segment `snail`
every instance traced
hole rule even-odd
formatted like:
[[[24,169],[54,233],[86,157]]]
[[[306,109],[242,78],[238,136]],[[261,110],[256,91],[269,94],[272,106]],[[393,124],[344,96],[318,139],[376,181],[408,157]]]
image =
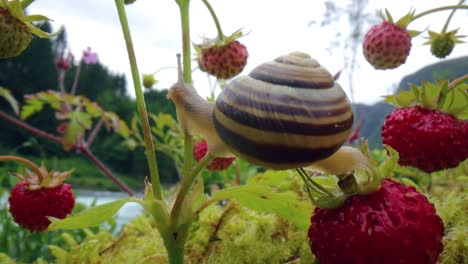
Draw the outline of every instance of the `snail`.
[[[228,83],[214,102],[209,102],[200,97],[192,86],[183,82],[179,55],[179,81],[169,89],[168,96],[176,106],[177,118],[184,132],[193,135],[199,135],[206,139],[210,153],[216,156],[237,156],[254,164],[274,169],[288,169],[308,166],[327,159],[326,167],[330,167],[336,159],[330,163],[331,156],[340,149],[349,136],[353,122],[353,111],[349,100],[343,90],[330,73],[306,53],[294,52],[258,66],[247,75],[235,78]],[[343,155],[337,155],[338,159],[342,159]]]

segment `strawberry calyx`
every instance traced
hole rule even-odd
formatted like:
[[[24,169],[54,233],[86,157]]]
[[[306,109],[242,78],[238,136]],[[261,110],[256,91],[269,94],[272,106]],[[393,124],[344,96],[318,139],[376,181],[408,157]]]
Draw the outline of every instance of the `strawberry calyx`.
[[[25,175],[13,172],[10,172],[11,175],[16,177],[20,179],[20,181],[26,182],[29,190],[37,190],[43,188],[54,188],[61,185],[71,174],[73,171],[73,169],[68,171],[63,172],[53,171],[55,170],[47,171],[43,164],[40,168],[35,164],[29,160],[18,156],[13,156],[7,155],[5,156],[0,156],[0,161],[13,161],[17,162],[22,163],[28,166],[31,170],[25,168]]]
[[[20,22],[27,28],[29,32],[37,36],[44,38],[49,38],[58,35],[61,31],[51,34],[41,30],[33,25],[32,26],[32,22],[50,21],[50,19],[45,16],[41,15],[29,15],[27,16],[24,12],[22,8],[21,1],[19,0],[0,0],[0,13],[6,13]]]
[[[316,164],[303,168],[298,169],[299,174],[303,180],[310,199],[318,208],[338,208],[350,197],[356,195],[366,195],[372,193],[380,188],[380,182],[385,176],[392,164],[396,165],[397,161],[393,158],[387,162],[383,162],[381,166],[377,167],[372,164],[370,160],[370,153],[367,141],[362,140],[359,148],[344,147],[342,151],[332,155],[330,160],[326,159],[324,162],[320,161]],[[335,167],[334,174],[329,173],[325,170],[328,166]],[[340,167],[340,163],[345,165],[346,169]],[[336,159],[332,158],[335,155]]]
[[[418,36],[423,31],[412,30],[408,30],[407,28],[410,23],[414,20],[415,14],[415,10],[413,9],[411,10],[406,14],[395,22],[393,18],[388,9],[385,8],[385,15],[381,9],[380,14],[380,15],[383,20],[393,24],[397,26],[402,29],[407,31],[411,38]]]
[[[468,119],[468,74],[459,78],[451,83],[447,80],[440,80],[435,83],[427,81],[423,81],[420,86],[414,84],[410,84],[410,89],[402,91],[395,95],[384,96],[386,102],[398,107],[420,106],[427,109],[436,110],[449,114],[461,120]]]
[[[210,48],[221,47],[227,46],[228,45],[232,42],[244,36],[242,29],[240,29],[231,34],[232,35],[226,36],[222,35],[215,38],[204,38],[202,43],[198,44],[194,44],[194,48],[197,54],[197,56],[196,60],[198,60],[201,55],[202,51],[202,50]]]
[[[59,186],[72,174],[73,170],[66,171],[64,172],[60,172],[52,170],[48,172],[43,165],[39,169],[41,172],[40,176],[36,173],[25,168],[25,172],[26,176],[16,173],[10,173],[13,175],[28,183],[28,190],[37,190],[43,188],[54,188]]]

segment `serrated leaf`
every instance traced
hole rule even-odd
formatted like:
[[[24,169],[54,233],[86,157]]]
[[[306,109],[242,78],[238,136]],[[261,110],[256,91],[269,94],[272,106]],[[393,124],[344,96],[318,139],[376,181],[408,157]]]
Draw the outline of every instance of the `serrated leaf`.
[[[114,216],[120,209],[124,205],[129,202],[137,202],[137,199],[133,197],[130,197],[97,206],[92,207],[83,211],[78,214],[70,216],[64,219],[60,219],[49,217],[51,223],[48,228],[48,231],[56,230],[61,229],[78,229],[96,226],[100,224]]]
[[[33,98],[31,99],[27,99],[26,104],[23,105],[21,109],[20,119],[24,120],[29,117],[33,114],[41,111],[43,108],[44,103],[37,98]]]
[[[19,106],[17,101],[12,95],[10,91],[11,90],[5,89],[7,88],[0,87],[0,96],[7,100],[10,105],[17,116],[19,113]]]
[[[274,213],[284,218],[303,230],[307,230],[310,225],[310,215],[312,214],[313,208],[310,202],[301,200],[296,193],[290,192],[277,192],[277,189],[264,185],[257,185],[251,184],[242,186],[225,189],[214,193],[213,198],[216,200],[235,199],[242,205],[256,211],[263,212]]]
[[[97,103],[89,101],[86,101],[84,104],[87,113],[88,113],[93,117],[100,117],[102,116],[104,112],[100,106]]]
[[[67,128],[62,139],[63,147],[65,151],[69,151],[76,142],[78,137],[83,136],[85,132],[85,130],[91,128],[92,122],[90,114],[81,112],[73,111],[66,114],[65,116],[70,120]]]

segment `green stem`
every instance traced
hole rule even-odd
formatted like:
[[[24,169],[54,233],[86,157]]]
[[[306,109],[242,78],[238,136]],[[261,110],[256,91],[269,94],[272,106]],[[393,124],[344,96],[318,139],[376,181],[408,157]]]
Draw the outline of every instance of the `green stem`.
[[[44,177],[48,175],[43,175],[43,174],[39,167],[31,161],[21,157],[17,156],[5,155],[7,156],[0,156],[0,161],[13,161],[22,163],[26,165],[31,169],[32,169],[39,179],[39,182],[41,182]]]
[[[143,92],[141,85],[140,76],[138,69],[134,50],[129,27],[123,0],[115,0],[120,22],[125,40],[130,63],[136,97],[138,110],[141,120],[145,143],[145,146],[148,163],[153,190],[153,192],[157,199],[162,199],[161,187],[160,182],[154,145],[152,139],[151,130],[146,109]]]
[[[185,198],[188,192],[196,177],[199,173],[206,165],[210,161],[215,158],[209,152],[197,165],[188,175],[184,175],[182,182],[181,187],[177,195],[173,208],[171,212],[171,223],[177,223]]]
[[[170,240],[165,240],[165,245],[168,255],[169,263],[172,264],[183,264],[184,262],[184,254],[185,240],[169,239]]]
[[[224,35],[222,31],[220,23],[214,10],[208,1],[209,0],[202,0],[205,5],[209,11],[215,23],[217,30],[218,34],[218,38],[219,40],[223,40],[224,39]]]
[[[192,83],[191,68],[191,48],[190,35],[189,12],[189,8],[190,0],[180,0],[176,2],[179,4],[181,19],[182,35],[183,53],[183,64],[184,82],[190,84]],[[188,134],[184,134],[184,162],[183,175],[185,176],[189,174],[191,169],[193,165],[193,138]]]
[[[445,6],[432,9],[425,11],[419,14],[414,16],[411,21],[412,22],[419,18],[423,17],[423,16],[431,14],[437,12],[446,10],[461,9],[468,9],[468,5],[452,5],[450,6]]]
[[[21,0],[21,5],[22,9],[25,9],[26,8],[36,0],[23,0],[22,2]]]
[[[442,33],[445,34],[447,30],[449,24],[456,10],[455,8],[450,14],[442,30]],[[457,4],[460,5],[466,0],[462,0]]]

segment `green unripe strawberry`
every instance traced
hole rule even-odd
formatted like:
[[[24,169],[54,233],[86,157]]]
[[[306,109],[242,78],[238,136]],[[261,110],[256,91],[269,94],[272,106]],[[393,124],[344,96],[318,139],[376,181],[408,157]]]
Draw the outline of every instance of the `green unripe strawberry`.
[[[435,57],[440,58],[444,58],[449,55],[450,55],[453,50],[456,43],[462,43],[460,38],[465,36],[457,36],[456,34],[458,30],[452,30],[454,31],[446,32],[444,31],[440,33],[429,31],[429,40],[423,44],[427,44],[431,45],[431,52]]]
[[[43,31],[35,27],[31,22],[45,21],[49,19],[41,15],[34,15],[26,16],[23,11],[21,0],[0,0],[0,59],[14,57],[22,53],[27,47],[31,41],[33,34],[40,37],[45,37],[49,38],[58,34],[59,32],[52,34]]]
[[[32,38],[32,35],[24,23],[23,23],[11,15],[7,9],[0,8],[0,58],[8,58],[17,56],[23,51],[24,51],[29,44]]]

